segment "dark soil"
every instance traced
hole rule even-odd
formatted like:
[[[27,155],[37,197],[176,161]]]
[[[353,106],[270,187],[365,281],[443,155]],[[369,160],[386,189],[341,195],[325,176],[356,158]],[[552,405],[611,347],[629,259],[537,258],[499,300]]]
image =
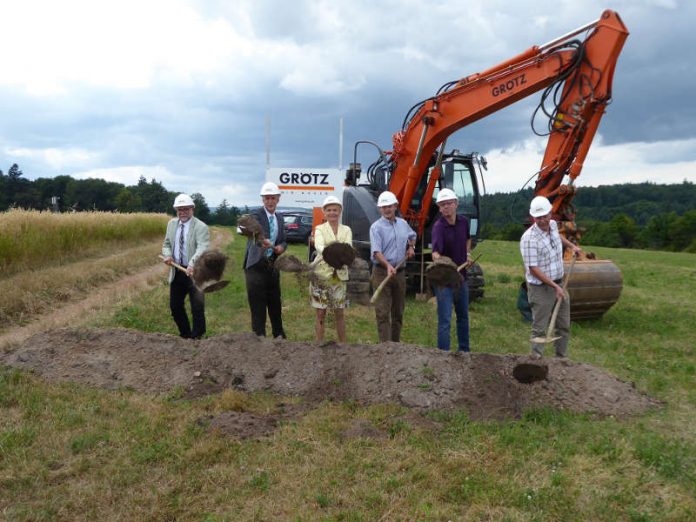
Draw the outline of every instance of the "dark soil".
[[[344,266],[350,266],[356,258],[356,253],[353,247],[346,243],[334,242],[325,247],[322,253],[323,260],[330,266],[335,269],[340,269]]]
[[[362,404],[395,403],[417,411],[464,409],[472,419],[519,418],[527,408],[547,407],[602,416],[622,416],[639,414],[660,405],[658,401],[598,368],[566,359],[550,358],[535,362],[526,356],[478,353],[464,354],[446,354],[435,349],[406,344],[348,345],[304,343],[260,338],[252,334],[228,334],[199,341],[185,340],[165,334],[151,334],[125,329],[60,329],[44,332],[28,339],[13,352],[0,355],[0,363],[32,371],[47,380],[73,381],[109,389],[127,387],[142,392],[158,394],[183,389],[185,398],[194,398],[232,388],[248,392],[264,390],[282,396],[300,396],[307,405],[326,400],[352,400]],[[210,419],[210,425],[230,433],[245,423],[255,425],[254,433],[270,431],[279,419],[260,419],[250,414],[228,413],[227,418]],[[525,384],[512,375],[518,365],[539,365],[543,378]]]

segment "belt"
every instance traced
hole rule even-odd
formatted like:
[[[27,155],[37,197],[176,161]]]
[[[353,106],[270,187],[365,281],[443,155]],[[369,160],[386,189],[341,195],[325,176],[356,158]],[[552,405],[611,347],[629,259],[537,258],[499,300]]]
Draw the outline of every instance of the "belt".
[[[563,278],[559,278],[561,279],[553,280],[553,283],[561,285],[563,281]],[[527,283],[533,286],[544,286],[544,283]]]

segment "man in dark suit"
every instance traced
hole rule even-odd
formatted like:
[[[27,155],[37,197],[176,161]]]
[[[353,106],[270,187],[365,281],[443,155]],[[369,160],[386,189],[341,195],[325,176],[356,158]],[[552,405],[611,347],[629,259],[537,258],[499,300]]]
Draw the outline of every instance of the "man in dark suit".
[[[275,211],[280,198],[280,191],[276,183],[268,182],[262,186],[260,193],[264,206],[250,213],[255,217],[262,227],[266,238],[260,243],[256,243],[251,237],[247,242],[244,264],[248,301],[250,305],[252,329],[256,335],[266,336],[266,310],[270,318],[273,338],[286,338],[282,322],[280,275],[278,270],[274,266],[274,260],[287,249],[284,226],[284,218]]]

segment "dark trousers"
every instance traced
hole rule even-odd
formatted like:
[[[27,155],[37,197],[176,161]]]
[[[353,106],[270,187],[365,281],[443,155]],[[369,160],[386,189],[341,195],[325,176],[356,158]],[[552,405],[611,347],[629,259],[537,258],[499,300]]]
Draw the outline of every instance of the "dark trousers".
[[[200,338],[205,334],[206,328],[204,305],[204,294],[194,284],[191,278],[179,270],[175,270],[174,278],[170,286],[170,308],[172,316],[179,330],[179,335],[183,338]],[[188,294],[191,307],[192,319],[193,326],[191,327],[185,307],[185,299]]]
[[[247,293],[251,314],[252,331],[260,336],[266,336],[266,311],[270,319],[273,337],[285,337],[282,321],[280,274],[267,260],[263,260],[255,265],[245,270]]]

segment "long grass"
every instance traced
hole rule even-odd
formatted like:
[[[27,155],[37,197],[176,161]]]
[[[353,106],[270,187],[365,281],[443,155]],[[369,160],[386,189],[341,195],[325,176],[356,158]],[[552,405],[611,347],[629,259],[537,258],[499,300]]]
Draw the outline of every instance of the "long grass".
[[[146,241],[163,236],[163,229],[169,217],[164,214],[124,214],[101,212],[87,212],[58,214],[29,210],[13,209],[0,214],[0,277],[6,277],[17,272],[58,265],[92,254],[107,246],[116,244],[131,245],[138,241]]]
[[[599,418],[546,409],[529,411],[518,421],[472,422],[464,412],[431,412],[427,417],[441,429],[427,430],[403,408],[388,404],[366,407],[353,403],[324,403],[282,426],[266,440],[236,441],[206,430],[200,418],[234,408],[260,413],[278,410],[289,399],[258,394],[231,397],[229,393],[191,401],[178,400],[175,393],[152,397],[126,390],[106,391],[75,384],[51,384],[13,369],[0,370],[0,513],[11,520],[343,520],[362,521],[385,520],[571,520],[684,521],[696,519],[696,360],[692,320],[696,316],[694,255],[606,249],[598,249],[599,256],[612,258],[623,271],[625,286],[620,301],[600,320],[573,324],[570,355],[573,360],[597,365],[665,401],[664,409],[634,418]],[[480,352],[527,353],[529,329],[514,308],[521,274],[517,244],[491,241],[480,244],[487,285],[485,299],[471,306],[472,350]],[[206,299],[210,334],[250,330],[241,263],[243,241],[231,243],[227,276],[232,284]],[[116,313],[90,320],[92,326],[124,326],[149,331],[176,333],[168,311],[166,287],[161,286],[122,306]],[[290,339],[311,340],[313,317],[304,287],[291,275],[283,275],[284,321]],[[403,340],[435,347],[435,312],[431,304],[409,300]],[[377,341],[373,310],[355,306],[347,312],[348,338],[353,343]],[[341,432],[358,422],[368,423],[386,433],[385,439],[344,439]]]
[[[0,302],[0,334],[13,327],[27,324],[43,313],[48,313],[64,305],[81,299],[95,292],[99,292],[103,285],[120,280],[124,277],[141,271],[148,266],[158,265],[159,261],[156,257],[161,248],[161,238],[133,247],[120,241],[116,244],[105,245],[100,249],[102,256],[83,259],[74,262],[16,273],[8,277],[0,278],[0,295],[5,296]],[[162,274],[168,270],[162,264]]]

